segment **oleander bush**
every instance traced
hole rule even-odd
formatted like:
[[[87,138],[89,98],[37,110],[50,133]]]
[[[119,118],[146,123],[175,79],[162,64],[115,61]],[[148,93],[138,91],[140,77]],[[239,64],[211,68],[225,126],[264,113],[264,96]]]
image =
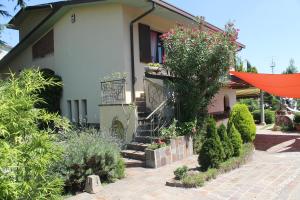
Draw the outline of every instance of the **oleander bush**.
[[[72,131],[67,134],[65,140],[60,143],[64,151],[63,159],[58,162],[55,170],[59,172],[63,178],[66,186],[64,188],[66,193],[74,193],[78,191],[83,191],[87,176],[94,174],[100,177],[101,182],[109,183],[124,177],[125,165],[123,160],[120,154],[120,150],[122,146],[122,142],[111,136],[93,129],[87,129],[79,131]]]
[[[242,143],[242,139],[240,134],[233,123],[229,123],[227,129],[228,129],[227,133],[228,131],[228,136],[230,140],[233,149],[233,153],[232,156],[239,156],[241,151]]]
[[[256,130],[256,126],[254,122],[254,120],[248,108],[245,104],[237,104],[235,105],[234,105],[232,110],[230,114],[228,123],[230,124],[233,123],[235,127],[239,132],[241,135],[242,139],[244,143],[253,142],[254,138],[255,140]]]
[[[209,168],[218,168],[219,165],[225,158],[224,150],[219,136],[217,132],[216,122],[213,118],[209,118],[207,121],[207,128],[206,137],[204,142],[201,148],[200,153],[198,159],[199,165],[201,166],[202,170],[206,171]]]
[[[226,126],[223,124],[222,123],[218,129],[218,134],[220,138],[224,151],[225,155],[225,160],[230,159],[228,158],[232,157],[233,153],[233,147],[231,143],[231,141],[228,136],[227,133]]]
[[[0,169],[0,199],[12,200],[17,199],[59,199],[63,188],[63,181],[58,174],[51,171],[53,164],[62,158],[62,148],[56,142],[56,135],[54,131],[49,129],[41,130],[40,131],[38,121],[42,120],[46,124],[50,122],[55,129],[60,131],[67,130],[69,126],[68,121],[55,114],[48,113],[46,110],[34,108],[36,104],[42,101],[37,94],[46,87],[59,84],[51,79],[45,79],[38,70],[32,70],[24,69],[19,75],[11,74],[8,79],[0,81]]]

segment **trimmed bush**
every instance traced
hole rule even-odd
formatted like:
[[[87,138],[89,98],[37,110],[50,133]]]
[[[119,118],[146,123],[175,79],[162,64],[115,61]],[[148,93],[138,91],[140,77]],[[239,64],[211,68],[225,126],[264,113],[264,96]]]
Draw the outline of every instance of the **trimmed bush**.
[[[218,134],[220,138],[224,151],[225,155],[225,159],[227,160],[228,159],[233,155],[233,148],[230,140],[227,134],[227,132],[226,128],[224,124],[222,124],[218,129]]]
[[[241,151],[242,145],[242,139],[240,134],[233,123],[229,123],[231,124],[228,124],[228,136],[231,142],[233,149],[233,156],[239,156]]]
[[[67,140],[63,142],[61,146],[64,148],[64,158],[57,165],[57,171],[61,174],[65,181],[65,193],[74,193],[78,191],[83,191],[87,176],[94,174],[99,176],[101,181],[108,183],[124,177],[125,165],[120,153],[120,144],[118,140],[107,135],[98,132],[92,129],[86,129],[88,130],[70,132],[67,136]]]
[[[265,120],[266,124],[273,124],[275,121],[275,111],[273,111],[268,109],[266,110],[265,111]],[[256,110],[252,112],[252,113],[255,123],[261,123],[261,112],[260,110]]]
[[[216,122],[213,118],[209,118],[207,122],[207,137],[204,142],[200,151],[199,158],[198,156],[198,161],[201,166],[202,170],[206,171],[209,168],[217,168],[221,162],[225,159],[225,156],[222,144],[217,132]]]
[[[244,143],[251,142],[255,139],[256,131],[256,126],[254,122],[254,120],[248,108],[245,104],[238,104],[234,105],[232,110],[230,114],[229,120],[228,124],[233,123],[235,127],[239,132],[241,135],[242,139]]]
[[[185,177],[187,176],[188,168],[188,167],[184,165],[185,166],[179,167],[174,171],[175,179],[180,180],[181,180]]]

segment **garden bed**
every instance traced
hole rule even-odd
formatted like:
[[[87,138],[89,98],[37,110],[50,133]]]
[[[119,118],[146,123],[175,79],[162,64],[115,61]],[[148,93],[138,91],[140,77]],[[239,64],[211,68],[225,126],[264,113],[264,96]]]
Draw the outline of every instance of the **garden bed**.
[[[146,167],[152,168],[156,168],[164,166],[191,156],[193,155],[193,141],[191,136],[180,136],[174,139],[170,139],[169,146],[164,147],[160,148],[154,150],[148,149],[145,150],[146,158]]]
[[[177,180],[174,178],[166,182],[167,187],[168,186],[175,187],[181,187],[188,188],[199,187],[203,186],[205,182],[215,178],[219,175],[230,171],[239,167],[252,159],[253,154],[254,150],[254,145],[251,143],[246,143],[248,144],[243,144],[242,150],[240,156],[231,158],[228,160],[222,163],[218,169],[212,168],[204,172],[202,172],[196,169],[193,169],[189,170],[188,175],[181,180]]]

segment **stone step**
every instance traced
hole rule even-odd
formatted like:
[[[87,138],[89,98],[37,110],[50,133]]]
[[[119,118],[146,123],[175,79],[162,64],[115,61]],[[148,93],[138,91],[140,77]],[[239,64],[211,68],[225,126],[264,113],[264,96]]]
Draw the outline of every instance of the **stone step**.
[[[137,107],[146,107],[146,101],[136,101],[135,103]]]
[[[123,158],[125,163],[126,168],[133,168],[142,167],[146,167],[145,162],[141,160],[137,160],[133,159]]]
[[[142,120],[142,118],[146,118],[150,113],[151,112],[138,112],[139,121],[141,117]]]
[[[142,161],[146,160],[145,156],[145,152],[141,151],[132,150],[128,149],[129,150],[122,150],[121,153],[123,157],[137,160],[142,160]]]
[[[147,147],[147,146],[151,144],[143,143],[136,142],[132,142],[128,144],[127,145],[127,149],[129,150],[144,151]]]
[[[144,143],[151,143],[157,139],[159,139],[157,137],[145,136],[136,136],[134,139],[135,142]]]
[[[137,131],[137,134],[135,135],[142,137],[151,137],[151,133],[152,135],[151,130],[141,130]]]
[[[146,98],[144,97],[138,97],[134,100],[139,101],[146,101]]]

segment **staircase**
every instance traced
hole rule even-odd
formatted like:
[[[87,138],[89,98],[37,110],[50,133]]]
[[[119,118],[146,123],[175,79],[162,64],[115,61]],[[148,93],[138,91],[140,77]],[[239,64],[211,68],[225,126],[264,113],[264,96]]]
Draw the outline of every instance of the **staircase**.
[[[136,103],[138,115],[138,123],[137,132],[134,141],[128,144],[127,143],[126,150],[121,151],[122,157],[126,158],[131,160],[127,160],[127,167],[135,167],[139,166],[144,167],[146,158],[145,155],[145,150],[147,147],[155,138],[151,137],[151,125],[150,121],[145,118],[152,112],[150,110],[146,108],[146,98],[144,93],[142,93],[140,97],[136,98]]]

